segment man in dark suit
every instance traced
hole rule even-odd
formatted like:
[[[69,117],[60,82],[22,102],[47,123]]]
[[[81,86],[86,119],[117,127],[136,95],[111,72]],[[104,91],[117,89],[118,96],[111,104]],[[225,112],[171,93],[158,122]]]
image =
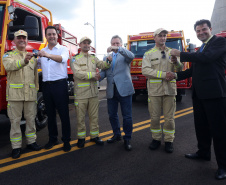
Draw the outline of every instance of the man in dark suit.
[[[119,119],[118,114],[118,103],[120,103],[123,120],[123,130],[125,134],[124,138],[124,146],[127,151],[130,151],[132,148],[130,141],[133,127],[132,124],[132,94],[134,94],[134,90],[130,73],[130,64],[134,58],[134,54],[126,49],[122,47],[122,39],[118,35],[114,35],[111,40],[111,46],[107,50],[108,53],[113,52],[112,54],[108,56],[108,60],[112,61],[109,69],[101,71],[100,75],[102,80],[107,76],[107,87],[106,92],[107,96],[107,100],[109,119],[113,130],[114,136],[106,141],[109,143],[113,143],[113,142],[121,140],[121,135]]]
[[[185,157],[191,159],[201,159],[209,161],[211,158],[211,142],[213,138],[214,149],[218,166],[218,169],[215,175],[215,179],[226,179],[226,80],[225,76],[226,60],[226,39],[222,37],[216,37],[211,34],[212,28],[209,20],[200,20],[195,23],[194,27],[198,39],[204,43],[196,53],[191,53],[181,52],[174,49],[171,51],[171,55],[180,56],[180,60],[192,62],[191,68],[185,71],[176,73],[177,79],[180,80],[187,78],[192,77],[193,87],[193,91],[192,95],[193,103],[195,127],[198,144],[198,151],[195,153],[186,154]]]

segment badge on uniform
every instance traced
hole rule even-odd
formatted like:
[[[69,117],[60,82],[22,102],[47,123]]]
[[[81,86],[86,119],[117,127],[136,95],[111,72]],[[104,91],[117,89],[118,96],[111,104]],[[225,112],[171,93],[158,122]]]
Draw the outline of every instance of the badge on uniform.
[[[8,57],[10,55],[7,53],[3,55],[3,58]]]

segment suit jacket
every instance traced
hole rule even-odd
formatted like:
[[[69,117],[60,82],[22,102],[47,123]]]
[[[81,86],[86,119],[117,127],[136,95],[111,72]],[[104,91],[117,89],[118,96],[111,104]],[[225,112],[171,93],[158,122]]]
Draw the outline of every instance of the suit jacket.
[[[199,99],[210,99],[217,98],[226,97],[226,80],[225,76],[226,60],[226,39],[222,37],[213,36],[208,42],[202,52],[197,51],[196,53],[191,53],[181,52],[180,57],[180,61],[187,61],[192,62],[191,68],[181,72],[177,73],[179,81],[186,78],[192,77],[193,96],[194,94],[194,90]]]
[[[113,98],[114,92],[114,84],[115,84],[120,95],[121,96],[123,97],[134,94],[134,90],[131,77],[130,70],[130,64],[134,58],[135,57],[133,53],[124,48],[120,47],[119,50],[119,52],[117,56],[113,71],[112,70],[112,65],[109,69],[105,70],[102,70],[100,73],[101,77],[100,81],[107,77],[107,84],[106,95],[108,99]]]

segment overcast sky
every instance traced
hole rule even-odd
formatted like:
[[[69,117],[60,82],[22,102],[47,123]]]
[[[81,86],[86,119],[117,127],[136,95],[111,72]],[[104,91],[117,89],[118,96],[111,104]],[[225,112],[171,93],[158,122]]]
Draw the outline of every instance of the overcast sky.
[[[190,38],[191,42],[198,46],[202,44],[196,37],[193,26],[196,21],[200,19],[211,19],[213,9],[215,0],[139,0],[95,0],[96,22],[96,39],[97,53],[100,59],[105,54],[107,49],[110,45],[110,40],[112,36],[117,34],[122,37],[123,42],[127,43],[127,36],[144,32],[152,32],[161,27],[162,27],[168,30],[183,30],[186,38]],[[35,1],[47,8],[52,12],[54,24],[61,23],[65,28],[68,31],[77,37],[79,41],[82,36],[87,36],[94,40],[94,29],[89,25],[84,25],[84,23],[88,22],[94,25],[93,0],[37,0]],[[31,5],[27,0],[20,0],[26,4]],[[94,43],[90,44],[94,46]]]

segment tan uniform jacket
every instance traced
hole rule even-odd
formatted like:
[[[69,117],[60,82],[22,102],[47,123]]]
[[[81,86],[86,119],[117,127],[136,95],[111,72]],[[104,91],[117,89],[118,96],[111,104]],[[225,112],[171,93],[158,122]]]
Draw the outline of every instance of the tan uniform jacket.
[[[37,90],[39,89],[38,78],[37,63],[37,59],[33,57],[29,62],[28,64],[25,64],[24,59],[27,52],[25,51],[20,51],[17,49],[13,50],[15,51],[8,52],[4,54],[3,59],[3,64],[7,73],[7,82],[6,95],[7,101],[36,101],[37,99]]]
[[[156,96],[171,95],[175,95],[177,94],[176,87],[176,80],[169,81],[169,82],[165,80],[167,71],[176,72],[181,71],[183,66],[179,61],[175,64],[171,63],[170,52],[171,49],[167,47],[165,49],[165,58],[163,55],[160,50],[156,47],[155,47],[150,50],[146,52],[143,58],[142,63],[142,74],[148,78],[147,82],[148,94],[150,96]]]
[[[96,73],[96,68],[102,69],[106,69],[110,67],[110,63],[109,65],[106,61],[100,61],[99,59],[92,55],[81,52],[80,54],[75,56],[71,58],[71,62],[70,63],[72,71],[73,69],[74,79],[74,93],[75,99],[82,99],[94,97],[98,96],[98,91],[97,82],[94,77],[95,77]]]

